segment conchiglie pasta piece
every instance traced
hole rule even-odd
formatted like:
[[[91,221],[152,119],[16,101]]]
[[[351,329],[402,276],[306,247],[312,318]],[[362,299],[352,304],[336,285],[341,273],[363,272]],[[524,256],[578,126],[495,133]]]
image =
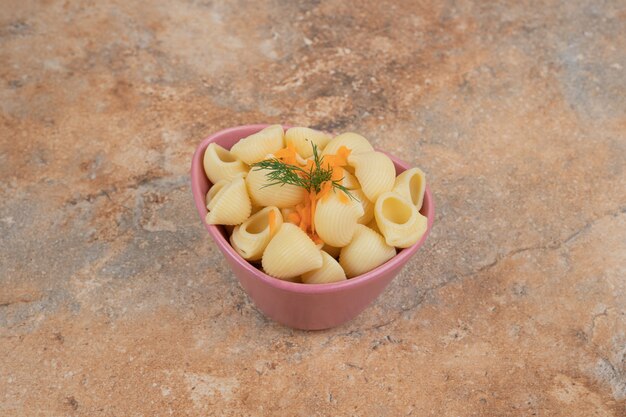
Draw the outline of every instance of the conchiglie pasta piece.
[[[409,247],[417,242],[423,235],[427,228],[427,218],[419,213],[416,207],[409,200],[397,193],[393,192],[388,192],[381,195],[376,202],[375,209],[375,216],[378,227],[385,238],[386,243],[392,246],[403,248]]]
[[[336,154],[341,146],[344,146],[351,150],[352,154],[375,151],[367,139],[360,135],[352,132],[348,132],[339,135],[334,138],[327,144],[322,153],[322,155],[332,154]]]
[[[328,135],[320,131],[304,127],[294,127],[289,129],[285,133],[285,143],[287,146],[291,143],[294,145],[297,153],[304,158],[307,158],[313,155],[313,149],[312,144],[316,145],[320,154],[331,139]]]
[[[208,210],[209,203],[211,202],[211,201],[215,196],[222,188],[230,183],[231,182],[227,180],[224,180],[214,183],[208,191],[205,198],[205,204]]]
[[[267,274],[280,279],[287,279],[294,278],[304,273],[320,268],[323,263],[321,252],[307,234],[298,227],[289,223],[283,223],[280,229],[270,241],[265,250],[262,257],[262,265],[264,270]]]
[[[250,215],[251,211],[251,202],[247,192],[245,183],[243,177],[239,177],[227,184],[217,183],[221,185],[219,191],[212,197],[207,205],[208,212],[206,216],[206,222],[209,224],[235,225],[239,224],[246,220]]]
[[[279,209],[275,207],[266,207],[251,216],[240,225],[235,227],[230,238],[231,246],[245,259],[251,261],[256,261],[261,259],[263,253],[273,234],[277,233],[283,222],[282,216]]]
[[[266,186],[272,182],[266,175],[270,171],[253,168],[248,174],[245,179],[249,194],[254,205],[267,206],[275,206],[279,208],[291,207],[300,203],[304,200],[306,193],[305,189],[296,185],[288,184],[281,185],[277,184],[269,186]]]
[[[359,202],[349,199],[346,203],[339,198],[339,190],[331,190],[328,195],[322,198],[317,202],[314,220],[316,232],[325,243],[337,247],[342,247],[348,244],[352,238],[357,224],[357,221],[364,213],[363,209]]]
[[[348,163],[355,168],[355,175],[361,185],[363,191],[368,199],[373,202],[377,199],[379,195],[392,189],[395,179],[395,168],[391,159],[384,154],[379,152],[366,152],[348,156]]]
[[[339,262],[348,277],[351,278],[365,273],[381,265],[394,257],[396,253],[395,248],[387,244],[382,236],[366,226],[358,224],[352,240],[348,245],[341,249]]]
[[[303,283],[310,284],[319,284],[335,282],[346,280],[346,276],[344,270],[334,258],[329,254],[321,250],[321,254],[323,259],[323,263],[321,267],[303,274],[301,277]]]
[[[284,147],[284,132],[282,126],[278,125],[272,125],[258,132],[240,140],[231,148],[230,152],[248,165],[258,162],[264,159],[266,155],[271,154]]]
[[[418,211],[421,209],[424,196],[426,183],[425,174],[418,168],[412,168],[405,171],[396,177],[392,191],[393,191],[403,196],[412,202],[416,207]]]
[[[246,174],[250,168],[228,150],[215,143],[211,143],[205,151],[203,161],[204,170],[209,180],[214,184],[222,180],[226,180],[230,181],[242,174]]]

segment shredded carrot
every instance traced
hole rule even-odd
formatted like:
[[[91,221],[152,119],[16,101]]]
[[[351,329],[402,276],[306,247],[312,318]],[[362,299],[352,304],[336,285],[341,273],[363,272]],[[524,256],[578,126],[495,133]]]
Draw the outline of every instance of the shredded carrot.
[[[297,165],[297,154],[296,149],[294,144],[290,142],[286,147],[279,150],[274,153],[274,156],[278,159],[282,160],[284,163],[292,165]]]
[[[300,214],[299,214],[296,212],[292,212],[287,215],[287,221],[294,224],[299,225],[301,220]]]
[[[345,146],[341,146],[335,155],[324,155],[324,163],[330,168],[347,166],[348,164],[347,159],[351,152],[351,150]]]
[[[308,197],[303,205],[303,203],[296,205],[296,209],[300,217],[300,221],[299,226],[302,230],[306,232],[308,228],[308,221],[310,214],[308,208],[307,209]]]
[[[344,168],[338,166],[333,168],[331,179],[333,181],[339,181],[343,179],[344,177]]]

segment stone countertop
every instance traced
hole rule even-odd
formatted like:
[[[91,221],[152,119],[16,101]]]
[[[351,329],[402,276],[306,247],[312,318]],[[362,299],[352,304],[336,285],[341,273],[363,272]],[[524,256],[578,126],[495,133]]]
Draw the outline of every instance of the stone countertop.
[[[368,1],[356,5],[340,1],[282,1],[83,2],[6,0],[0,13],[0,416],[328,416],[626,416],[626,9],[621,1],[504,2]],[[252,305],[203,227],[192,203],[188,174],[191,155],[202,138],[225,127],[262,122],[306,125],[335,132],[354,131],[426,171],[438,208],[435,227],[426,245],[376,302],[356,319],[336,329],[316,332],[294,331],[267,320]]]

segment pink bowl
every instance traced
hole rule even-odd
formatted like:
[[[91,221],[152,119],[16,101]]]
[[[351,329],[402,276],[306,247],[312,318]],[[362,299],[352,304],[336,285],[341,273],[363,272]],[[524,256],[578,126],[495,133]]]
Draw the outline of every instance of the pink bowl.
[[[259,124],[229,128],[213,134],[201,142],[194,153],[191,169],[192,191],[196,206],[203,223],[230,265],[241,285],[261,311],[269,317],[282,324],[294,328],[309,330],[325,329],[337,326],[355,317],[376,299],[401,269],[423,244],[431,230],[434,218],[434,206],[430,190],[427,186],[421,213],[428,218],[428,228],[421,240],[412,246],[402,250],[388,262],[369,272],[342,282],[325,284],[305,284],[283,281],[267,275],[239,256],[230,245],[224,227],[205,224],[204,220],[206,215],[205,196],[211,185],[204,172],[203,165],[204,151],[210,143],[214,142],[228,149],[239,140],[269,126],[265,124]],[[398,174],[410,167],[406,164],[390,155]]]

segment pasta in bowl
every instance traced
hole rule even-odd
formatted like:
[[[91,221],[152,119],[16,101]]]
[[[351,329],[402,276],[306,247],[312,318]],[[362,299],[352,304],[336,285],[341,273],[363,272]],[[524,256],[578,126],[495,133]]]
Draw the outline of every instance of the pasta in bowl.
[[[248,125],[223,130],[205,139],[196,149],[191,166],[192,190],[196,206],[205,226],[228,262],[241,285],[262,312],[279,323],[298,329],[322,329],[337,326],[355,317],[374,300],[422,245],[431,229],[434,217],[434,205],[422,172],[383,152],[378,152],[360,135],[348,132],[332,138],[323,133],[306,128],[286,129],[278,125]],[[301,167],[305,174],[299,173],[296,167]],[[378,175],[372,175],[372,166]]]

